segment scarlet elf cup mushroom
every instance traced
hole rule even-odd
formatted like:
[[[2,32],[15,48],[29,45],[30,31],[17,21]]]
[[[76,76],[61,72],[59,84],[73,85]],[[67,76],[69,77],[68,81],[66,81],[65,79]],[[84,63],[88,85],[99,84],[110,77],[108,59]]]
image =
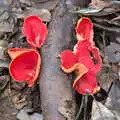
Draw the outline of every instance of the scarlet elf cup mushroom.
[[[22,31],[25,36],[26,36],[27,42],[31,45],[36,48],[40,48],[44,43],[48,32],[47,29],[46,25],[45,25],[41,19],[37,16],[30,16],[26,18],[25,17],[23,25],[23,29]]]
[[[36,50],[32,49],[28,49],[24,50],[20,48],[15,48],[9,49],[9,52],[8,52],[12,59],[12,60],[9,67],[10,73],[10,74],[14,80],[18,81],[19,82],[23,82],[23,81],[27,82],[27,83],[29,87],[33,86],[36,81],[37,77],[38,77],[41,63],[41,59],[39,54]]]
[[[64,72],[69,73],[75,71],[75,72],[77,76],[75,80],[74,79],[73,87],[78,93],[83,94],[93,94],[97,92],[99,88],[97,84],[96,75],[96,73],[100,71],[102,62],[100,57],[98,47],[97,49],[94,45],[93,38],[93,25],[90,19],[84,17],[79,20],[78,19],[78,23],[76,27],[76,37],[78,41],[73,50],[74,51],[68,50],[64,50],[64,51],[60,53],[61,63],[61,67]]]
[[[35,49],[33,48],[39,48],[43,45],[46,38],[47,32],[47,28],[46,26],[38,16],[27,16],[29,17],[25,18],[23,25],[23,33],[27,39],[27,42],[33,47],[32,49],[24,48],[12,48],[8,50],[8,53],[12,60],[9,66],[9,69],[11,77],[15,80],[19,82],[23,82],[23,81],[27,82],[28,86],[30,87],[34,85],[38,77],[40,69],[41,62],[41,58],[39,52]]]

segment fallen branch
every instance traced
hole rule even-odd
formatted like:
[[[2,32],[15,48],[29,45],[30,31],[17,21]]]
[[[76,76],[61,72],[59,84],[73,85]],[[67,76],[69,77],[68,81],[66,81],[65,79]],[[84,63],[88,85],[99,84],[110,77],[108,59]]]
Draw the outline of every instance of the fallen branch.
[[[69,78],[68,77],[66,74],[64,74],[60,68],[60,62],[58,58],[57,57],[65,46],[69,46],[71,42],[72,28],[72,16],[65,12],[65,8],[63,8],[62,4],[59,3],[58,5],[53,12],[52,20],[49,25],[49,30],[48,39],[46,40],[46,44],[43,46],[42,51],[42,62],[43,60],[40,78],[40,82],[41,101],[42,109],[44,117],[44,120],[74,120],[75,114],[75,102],[73,97]]]

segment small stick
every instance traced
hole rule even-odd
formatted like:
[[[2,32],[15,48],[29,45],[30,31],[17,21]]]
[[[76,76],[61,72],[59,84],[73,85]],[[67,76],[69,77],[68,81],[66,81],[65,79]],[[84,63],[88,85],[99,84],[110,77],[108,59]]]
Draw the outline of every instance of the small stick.
[[[86,118],[87,115],[86,114],[87,108],[88,96],[87,94],[85,97],[85,98],[84,111],[84,120],[88,120]]]
[[[120,33],[120,29],[118,28],[107,27],[96,23],[94,23],[95,27],[105,30],[111,32],[115,32]]]
[[[80,114],[82,110],[84,103],[85,96],[82,96],[82,100],[81,103],[80,108],[75,119],[76,120],[78,120]]]
[[[103,31],[102,37],[103,41],[104,51],[104,58],[106,55],[106,46],[105,35],[105,31]]]

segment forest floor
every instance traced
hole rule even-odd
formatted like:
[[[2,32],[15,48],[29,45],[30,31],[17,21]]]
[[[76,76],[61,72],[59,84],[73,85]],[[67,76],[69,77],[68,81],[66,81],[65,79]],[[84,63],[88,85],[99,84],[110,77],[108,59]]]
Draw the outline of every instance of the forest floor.
[[[47,25],[51,21],[53,9],[54,9],[58,1],[51,1],[46,4],[41,2],[37,2],[37,0],[4,0],[0,0],[0,120],[18,120],[16,119],[23,120],[43,120],[42,110],[41,106],[40,89],[39,82],[35,83],[37,84],[30,89],[25,83],[19,83],[15,81],[10,77],[8,67],[9,69],[9,64],[11,60],[7,53],[7,49],[17,47],[21,48],[25,47],[29,47],[26,42],[24,37],[21,32],[22,25],[23,23],[23,19],[27,16],[32,15],[36,15],[41,17]],[[82,116],[88,115],[89,117],[85,119],[88,120],[92,116],[92,120],[102,120],[100,117],[102,116],[103,120],[116,120],[120,120],[120,80],[119,82],[120,74],[120,3],[113,3],[109,5],[106,9],[102,9],[105,7],[106,3],[102,3],[97,6],[93,2],[90,6],[94,8],[94,13],[87,8],[82,11],[79,7],[74,7],[76,8],[69,13],[76,15],[78,19],[82,16],[90,17],[93,22],[94,26],[94,38],[96,46],[100,49],[100,54],[103,60],[103,64],[101,72],[97,74],[98,82],[101,86],[101,90],[95,96],[95,100],[89,96],[88,100],[93,101],[93,104],[87,100],[88,105],[87,109],[91,109],[86,113],[81,112]],[[81,95],[73,92],[76,99],[77,106],[80,106]],[[75,36],[73,31],[73,37]],[[80,118],[78,119],[83,120],[83,119]],[[91,113],[92,110],[92,114]]]

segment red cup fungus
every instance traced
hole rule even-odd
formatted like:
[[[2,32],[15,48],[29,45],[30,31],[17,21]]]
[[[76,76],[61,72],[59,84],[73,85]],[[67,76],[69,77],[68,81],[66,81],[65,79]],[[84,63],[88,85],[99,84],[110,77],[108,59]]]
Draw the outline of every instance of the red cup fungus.
[[[44,44],[48,31],[46,26],[41,19],[37,16],[28,16],[28,17],[24,19],[23,28],[23,30],[22,31],[27,40],[28,43],[32,46],[36,48],[39,48]]]
[[[82,18],[78,20],[76,28],[75,27],[76,32],[76,36],[77,40],[81,41],[82,40],[89,40],[90,41],[92,45],[94,45],[93,38],[94,35],[93,30],[93,25],[90,19],[86,17],[82,17]]]
[[[28,17],[24,19],[23,27],[22,31],[27,40],[27,42],[35,49],[19,48],[12,48],[8,50],[8,53],[12,60],[9,66],[9,70],[11,77],[15,80],[19,82],[23,82],[23,81],[27,82],[28,86],[31,87],[34,85],[38,77],[40,69],[41,62],[41,58],[39,53],[37,52],[36,48],[39,48],[44,44],[48,31],[46,26],[41,19],[37,16],[28,16]]]
[[[96,93],[99,89],[100,87],[97,85],[96,74],[98,72],[101,70],[101,66],[102,62],[101,57],[100,58],[98,47],[97,49],[94,45],[93,38],[93,25],[90,19],[84,17],[79,20],[76,28],[76,35],[77,33],[80,37],[77,36],[78,41],[73,50],[74,51],[68,50],[64,50],[64,51],[60,53],[61,65],[62,70],[67,73],[71,73],[71,72],[75,71],[76,75],[76,77],[73,83],[73,89],[74,87],[76,91],[81,94],[92,94]]]
[[[41,58],[39,53],[36,50],[32,49],[17,48],[13,48],[8,50],[8,54],[9,54],[12,60],[9,66],[9,71],[11,76],[15,81],[22,82],[24,81],[27,82],[28,86],[30,87],[34,85],[39,74],[41,62]]]

